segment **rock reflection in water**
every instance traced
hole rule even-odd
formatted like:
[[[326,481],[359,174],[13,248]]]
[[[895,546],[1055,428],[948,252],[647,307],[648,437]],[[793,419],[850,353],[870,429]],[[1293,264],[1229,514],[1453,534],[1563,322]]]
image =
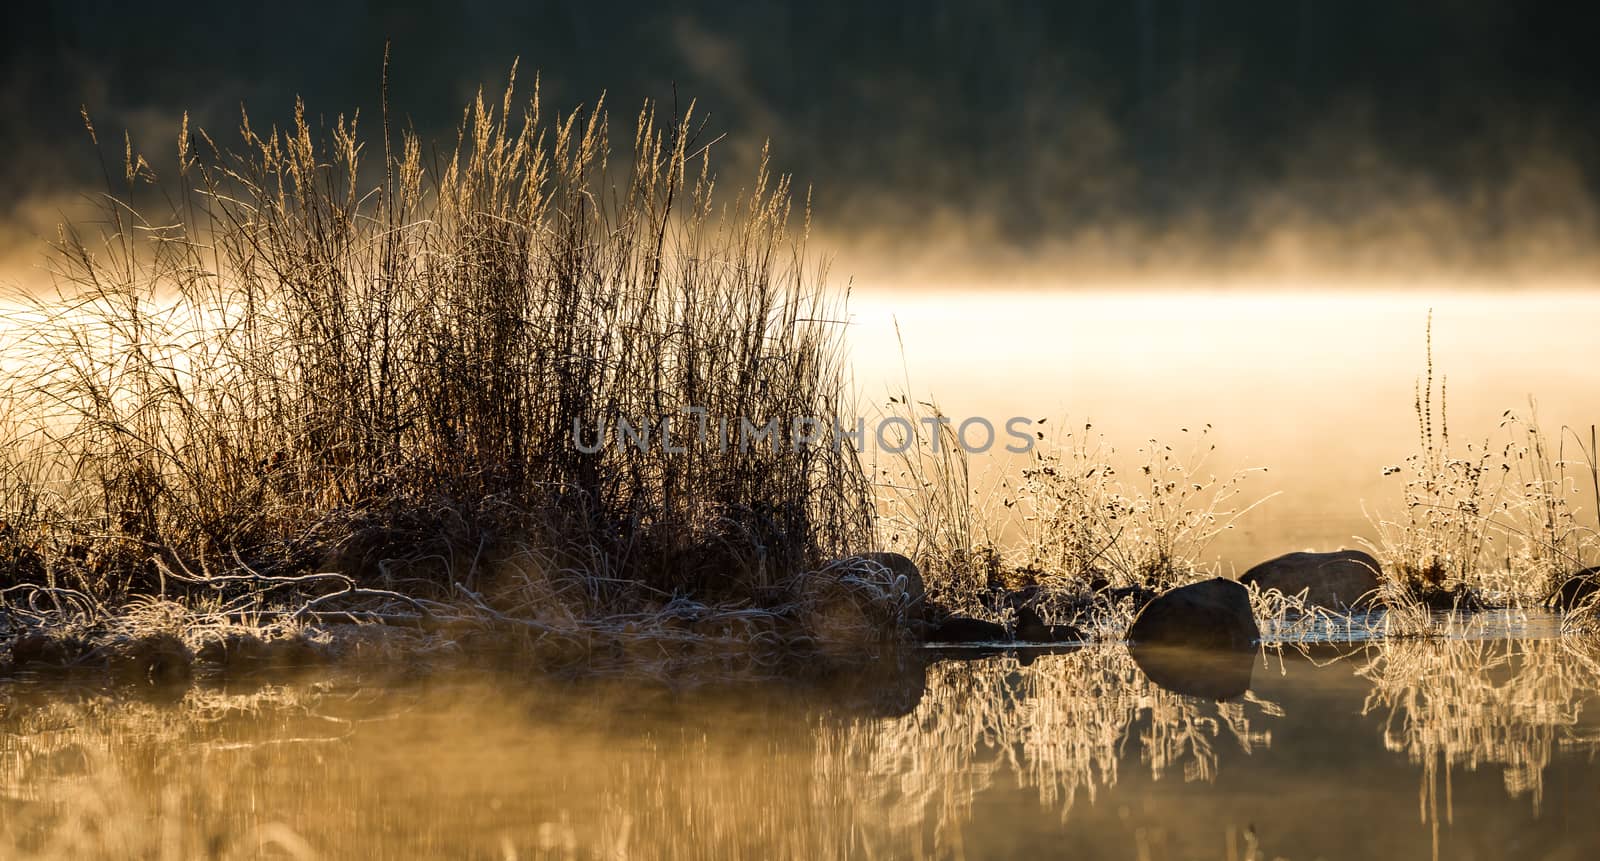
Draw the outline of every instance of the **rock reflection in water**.
[[[1135,646],[1129,649],[1134,662],[1156,684],[1176,693],[1222,701],[1243,696],[1249,689],[1255,664],[1259,657],[1256,651],[1197,649],[1162,646]]]
[[[822,786],[848,788],[847,794],[880,807],[887,815],[881,844],[867,854],[894,854],[890,847],[911,845],[923,838],[925,822],[935,846],[959,838],[962,824],[970,818],[975,796],[1006,778],[1037,791],[1040,803],[1066,820],[1081,792],[1092,802],[1101,789],[1118,783],[1120,763],[1133,750],[1155,778],[1179,769],[1185,781],[1210,781],[1217,775],[1217,744],[1233,745],[1245,753],[1270,745],[1271,733],[1260,726],[1262,717],[1282,714],[1274,704],[1258,700],[1218,703],[1172,691],[1151,680],[1121,645],[1107,645],[1038,656],[1025,666],[1011,655],[938,663],[929,669],[929,693],[915,712],[894,720],[823,725],[817,760]]]

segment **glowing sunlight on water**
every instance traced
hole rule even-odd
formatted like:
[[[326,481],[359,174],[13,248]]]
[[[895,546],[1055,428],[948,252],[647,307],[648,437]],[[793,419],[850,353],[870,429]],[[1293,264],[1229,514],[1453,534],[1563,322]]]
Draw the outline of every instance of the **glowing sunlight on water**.
[[[909,376],[913,396],[933,396],[947,415],[1049,418],[1048,429],[1081,428],[1086,419],[1120,451],[1130,451],[1151,437],[1174,442],[1182,429],[1212,424],[1218,449],[1209,466],[1221,475],[1241,466],[1266,466],[1270,471],[1246,481],[1246,497],[1283,491],[1212,546],[1213,555],[1242,571],[1261,555],[1312,546],[1333,548],[1372,533],[1362,507],[1393,512],[1399,483],[1381,473],[1418,447],[1413,386],[1425,370],[1425,332],[1431,308],[1435,370],[1448,381],[1449,430],[1457,443],[1507,440],[1499,425],[1506,409],[1527,415],[1529,395],[1537,397],[1539,420],[1551,432],[1563,424],[1584,427],[1600,419],[1600,364],[1594,361],[1592,334],[1600,329],[1600,295],[1573,291],[1361,290],[1323,289],[1175,290],[1117,289],[1022,292],[994,289],[931,293],[902,290],[857,290],[852,299],[851,347],[856,380],[866,407],[877,406]],[[895,331],[896,321],[904,341],[904,362]]]
[[[1571,639],[1398,641],[1238,658],[1252,691],[1222,702],[1158,686],[1120,644],[1031,656],[1001,655],[928,663],[920,655],[832,683],[680,692],[613,683],[553,684],[464,672],[423,681],[344,674],[267,684],[202,685],[173,701],[88,687],[0,687],[0,854],[49,857],[371,857],[639,858],[1000,857],[1064,854],[1085,858],[1578,858],[1595,843],[1600,668],[1593,644]]]

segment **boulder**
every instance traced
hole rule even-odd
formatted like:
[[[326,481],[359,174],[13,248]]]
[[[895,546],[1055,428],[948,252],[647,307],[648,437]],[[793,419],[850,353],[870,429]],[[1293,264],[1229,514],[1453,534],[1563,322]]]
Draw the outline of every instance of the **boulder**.
[[[1600,591],[1600,566],[1591,566],[1577,572],[1563,582],[1546,600],[1547,605],[1563,611],[1570,611],[1588,602],[1595,593]]]
[[[1129,628],[1128,639],[1139,646],[1173,646],[1225,650],[1252,650],[1260,635],[1251,608],[1248,591],[1237,582],[1221,578],[1213,578],[1164,592],[1146,604]]]
[[[949,616],[928,632],[926,640],[933,643],[957,643],[1006,642],[1011,639],[1003,626],[995,623],[962,616]]]
[[[1296,552],[1283,555],[1254,566],[1238,579],[1241,584],[1252,585],[1263,591],[1275,589],[1288,597],[1306,590],[1306,604],[1331,610],[1362,609],[1372,606],[1376,601],[1379,584],[1379,563],[1370,554],[1357,550],[1340,550],[1331,552]]]
[[[925,629],[925,594],[921,576],[915,564],[905,556],[894,553],[868,553],[837,559],[800,581],[797,594],[801,608],[797,617],[804,631],[826,651],[849,654],[868,644],[904,632],[919,636]]]
[[[891,581],[898,582],[898,578],[905,577],[904,592],[907,602],[907,620],[920,623],[927,618],[924,580],[916,563],[906,556],[895,552],[870,552],[861,554],[858,558],[880,565],[887,569]]]

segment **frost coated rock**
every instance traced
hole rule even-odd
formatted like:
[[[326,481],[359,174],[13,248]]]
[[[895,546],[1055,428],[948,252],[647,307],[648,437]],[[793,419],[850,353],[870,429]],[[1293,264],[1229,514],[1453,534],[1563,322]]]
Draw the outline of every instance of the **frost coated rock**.
[[[921,624],[926,618],[925,607],[926,601],[924,581],[916,562],[901,554],[892,552],[873,552],[861,554],[856,558],[885,568],[893,590],[903,596],[906,603],[906,620],[914,624]]]
[[[1260,635],[1252,612],[1247,589],[1238,582],[1221,578],[1214,578],[1174,589],[1158,595],[1143,608],[1128,631],[1128,638],[1135,646],[1170,646],[1222,650],[1252,650]]]
[[[1375,603],[1379,586],[1379,563],[1370,554],[1357,550],[1340,550],[1326,553],[1308,552],[1289,553],[1256,565],[1239,578],[1239,582],[1247,586],[1253,584],[1262,591],[1276,589],[1287,597],[1306,591],[1306,604],[1332,610],[1363,609]]]
[[[1594,594],[1600,590],[1600,566],[1591,566],[1577,572],[1565,580],[1546,600],[1547,605],[1559,610],[1568,611],[1576,609],[1589,602]]]
[[[923,630],[925,594],[920,572],[910,558],[894,553],[868,553],[834,560],[803,579],[799,585],[800,620],[806,631],[825,652],[854,653],[866,645],[893,636],[903,625],[915,634]]]

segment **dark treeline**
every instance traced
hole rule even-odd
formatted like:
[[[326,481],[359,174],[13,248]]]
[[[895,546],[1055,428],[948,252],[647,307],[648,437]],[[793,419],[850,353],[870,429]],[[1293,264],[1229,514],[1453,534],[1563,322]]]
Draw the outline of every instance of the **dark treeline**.
[[[1600,70],[1581,13],[1502,3],[1206,3],[1195,0],[992,5],[963,2],[652,3],[502,2],[360,4],[284,3],[215,7],[157,1],[144,3],[14,4],[0,38],[0,142],[10,154],[0,172],[15,201],[96,184],[92,160],[63,142],[87,147],[76,112],[85,103],[103,128],[132,127],[138,146],[164,153],[182,107],[207,128],[232,128],[240,101],[273,112],[304,94],[313,112],[361,106],[375,119],[383,41],[394,40],[393,102],[426,137],[448,133],[461,119],[453,111],[481,81],[501,80],[513,57],[540,71],[551,105],[573,105],[603,90],[629,115],[643,98],[699,97],[716,132],[728,132],[723,170],[755,163],[762,139],[778,140],[778,166],[815,185],[824,224],[915,230],[932,212],[976,215],[1008,237],[1047,238],[1111,219],[1159,228],[1203,219],[1221,235],[1254,216],[1263,198],[1284,195],[1331,223],[1355,222],[1403,194],[1463,206],[1486,232],[1521,214],[1485,202],[1532,158],[1555,157],[1570,168],[1559,183],[1587,201],[1600,175],[1599,117],[1589,110],[1588,85]]]

